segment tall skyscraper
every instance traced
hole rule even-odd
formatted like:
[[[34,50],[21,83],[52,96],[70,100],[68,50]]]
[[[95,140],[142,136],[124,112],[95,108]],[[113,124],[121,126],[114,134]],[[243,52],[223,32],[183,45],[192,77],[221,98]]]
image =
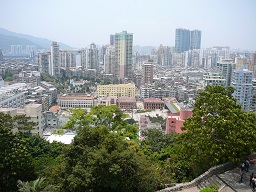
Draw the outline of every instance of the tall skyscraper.
[[[95,44],[93,43],[91,43],[90,46],[88,54],[88,59],[87,68],[90,69],[96,69],[98,72],[99,68],[99,51]]]
[[[0,65],[4,60],[2,50],[0,48]]]
[[[235,70],[233,73],[232,81],[232,85],[235,89],[233,95],[237,100],[237,102],[241,104],[243,109],[247,111],[250,110],[251,105],[252,93],[253,84],[252,83],[253,76],[253,72],[247,69],[248,65],[243,65],[239,70]]]
[[[188,51],[190,48],[190,30],[186,29],[178,28],[177,30],[176,28],[175,39],[175,49],[177,53],[181,53],[185,51]]]
[[[56,41],[55,43],[54,40],[51,45],[51,57],[50,68],[50,72],[49,74],[53,76],[60,76],[60,57],[59,46]]]
[[[176,28],[175,39],[175,50],[177,53],[181,53],[186,51],[196,49],[200,49],[201,47],[201,31],[197,30],[189,31],[191,30],[187,29],[178,28],[177,30]]]
[[[191,33],[190,40],[190,48],[191,50],[196,49],[200,49],[201,47],[201,31],[197,30],[194,30],[189,33]]]
[[[99,51],[95,44],[93,43],[91,43],[89,48],[82,49],[81,52],[81,64],[84,69],[96,69],[98,72],[99,68]]]
[[[115,43],[115,35],[111,34],[110,37],[110,45],[114,45]]]
[[[127,33],[127,31],[123,31],[123,32],[115,34],[115,50],[116,60],[115,75],[120,79],[128,78],[132,78],[132,63],[133,35],[132,33]]]
[[[46,52],[38,53],[38,61],[39,71],[45,73],[50,74],[51,70],[50,68],[51,56],[51,52],[49,51],[50,52]]]
[[[256,77],[256,52],[253,52],[251,56],[251,63],[249,67],[250,70],[253,71],[254,77]]]
[[[108,46],[106,49],[106,54],[104,56],[104,72],[107,74],[113,74],[114,76],[115,72],[115,66],[116,62],[115,57],[115,47],[113,46]]]
[[[226,87],[231,86],[231,82],[233,73],[236,68],[236,64],[232,61],[234,60],[227,59],[226,60],[222,60],[222,61],[217,63],[217,67],[219,70],[219,71],[223,76],[226,80]]]
[[[153,60],[149,60],[145,62],[143,66],[143,80],[144,82],[142,83],[147,84],[152,84],[153,82]]]
[[[69,68],[76,67],[76,56],[73,51],[70,51],[66,50],[64,51],[60,51],[60,66],[62,67]]]

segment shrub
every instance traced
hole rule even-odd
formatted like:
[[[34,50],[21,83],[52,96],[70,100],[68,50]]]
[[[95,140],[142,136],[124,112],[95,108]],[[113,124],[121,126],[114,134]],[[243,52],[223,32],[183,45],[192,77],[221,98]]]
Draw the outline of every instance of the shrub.
[[[210,188],[205,188],[201,190],[199,191],[201,192],[214,192],[214,190]]]

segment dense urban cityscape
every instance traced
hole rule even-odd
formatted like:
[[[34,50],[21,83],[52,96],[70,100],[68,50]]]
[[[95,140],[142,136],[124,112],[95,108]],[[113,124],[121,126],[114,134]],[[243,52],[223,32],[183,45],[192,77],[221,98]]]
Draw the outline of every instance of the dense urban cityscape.
[[[254,35],[256,30],[254,21],[256,17],[253,8],[256,4],[251,0],[245,1],[212,1],[162,0],[158,2],[147,0],[123,2],[115,0],[107,1],[36,1],[0,1],[0,84],[0,192],[7,192],[173,192],[177,191],[188,192],[244,192],[255,191],[256,186],[256,51]]]
[[[10,49],[1,50],[1,75],[6,78],[1,80],[1,112],[13,111],[13,115],[24,114],[30,118],[40,117],[32,121],[38,122],[37,133],[42,136],[62,127],[68,121],[68,108],[81,108],[89,110],[91,106],[104,105],[115,105],[139,122],[140,130],[151,127],[150,120],[147,126],[139,119],[144,119],[146,115],[160,116],[167,122],[163,130],[167,133],[174,132],[181,133],[182,121],[191,116],[195,99],[207,85],[233,86],[235,90],[233,95],[244,110],[256,112],[256,81],[255,77],[256,67],[256,52],[232,52],[228,46],[217,46],[206,49],[201,49],[201,31],[178,28],[175,34],[175,46],[143,47],[133,45],[133,34],[125,31],[110,35],[110,41],[108,45],[98,46],[93,43],[87,47],[77,50],[61,50],[57,42],[52,42],[50,50],[39,50],[33,45],[28,45],[24,48],[20,45],[11,45]],[[41,74],[47,75],[50,79],[42,78]]]

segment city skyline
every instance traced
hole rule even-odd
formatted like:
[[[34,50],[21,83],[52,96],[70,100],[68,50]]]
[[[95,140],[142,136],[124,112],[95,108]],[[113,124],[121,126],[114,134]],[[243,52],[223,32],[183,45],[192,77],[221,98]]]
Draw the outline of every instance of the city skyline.
[[[93,42],[98,45],[109,44],[109,35],[123,31],[127,31],[134,34],[134,45],[149,46],[158,46],[161,44],[168,46],[175,46],[175,28],[197,29],[202,31],[201,48],[206,48],[214,46],[228,46],[234,49],[241,48],[239,49],[254,51],[256,50],[256,38],[253,37],[256,32],[256,13],[253,9],[256,5],[256,1],[250,0],[244,1],[240,0],[236,1],[229,0],[223,1],[205,1],[201,0],[189,1],[187,0],[175,1],[162,0],[156,3],[155,1],[131,1],[127,2],[114,0],[108,1],[97,0],[93,1],[48,1],[39,1],[25,0],[23,1],[11,0],[9,1],[0,1],[0,13],[1,21],[0,26],[8,30],[40,37],[47,38],[54,41],[66,43],[75,48],[80,48],[85,47]]]

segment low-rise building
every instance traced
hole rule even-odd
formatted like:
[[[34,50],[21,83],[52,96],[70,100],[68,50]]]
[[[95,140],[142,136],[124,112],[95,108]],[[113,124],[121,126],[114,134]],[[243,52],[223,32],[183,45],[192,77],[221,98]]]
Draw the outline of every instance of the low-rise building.
[[[185,132],[181,130],[181,126],[182,127],[185,120],[186,119],[192,116],[192,109],[180,109],[182,110],[178,113],[172,114],[168,114],[167,118],[166,119],[166,132],[164,133],[168,134],[172,132],[181,133]]]
[[[140,133],[144,131],[146,131],[150,129],[155,129],[162,130],[161,125],[160,123],[152,123],[149,118],[150,117],[146,117],[145,115],[140,115],[139,127]]]
[[[97,100],[95,100],[93,96],[83,95],[67,95],[65,94],[58,98],[58,105],[65,109],[70,108],[84,108],[84,109],[92,107],[97,105]]]
[[[59,127],[58,113],[60,109],[60,106],[53,106],[48,110],[50,111],[46,111],[43,113],[45,120],[45,127],[50,128],[59,128],[60,126]]]
[[[117,104],[120,109],[130,110],[135,109],[136,109],[136,99],[133,97],[119,97],[117,100]]]
[[[30,121],[35,123],[34,129],[31,130],[31,133],[35,135],[37,134],[41,136],[42,138],[43,133],[44,123],[44,119],[42,115],[42,105],[40,104],[30,104],[21,109],[9,108],[0,108],[0,112],[11,115],[13,117],[17,115],[25,115],[26,118]],[[16,131],[18,130],[13,130]]]
[[[143,104],[144,102],[144,109],[148,110],[147,109],[153,110],[158,109],[163,109],[165,105],[164,103],[165,102],[158,98],[146,98],[148,99],[144,99]]]
[[[134,84],[128,83],[130,84],[116,84],[102,85],[98,85],[97,88],[97,95],[100,97],[105,96],[109,96],[124,97],[122,96],[131,97],[135,97],[136,94],[135,84]]]
[[[117,99],[117,97],[110,97],[104,96],[106,97],[99,97],[97,103],[99,105],[108,106],[112,105],[116,105]]]

